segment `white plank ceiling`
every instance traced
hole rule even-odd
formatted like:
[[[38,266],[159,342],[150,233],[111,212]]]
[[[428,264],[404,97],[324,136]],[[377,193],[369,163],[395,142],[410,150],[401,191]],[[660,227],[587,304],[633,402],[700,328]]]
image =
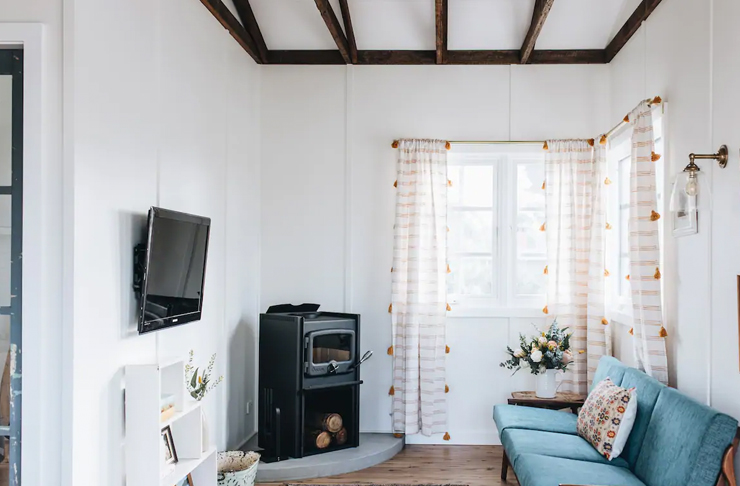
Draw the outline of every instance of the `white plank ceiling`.
[[[435,27],[434,0],[348,0],[358,48],[362,50],[435,50]],[[448,45],[450,50],[484,50],[519,49],[529,28],[535,0],[449,0],[449,28]],[[537,42],[536,49],[603,49],[639,4],[641,0],[555,0],[554,4]],[[314,0],[250,0],[251,4],[268,48],[272,50],[336,50],[336,46],[319,13]],[[338,0],[330,0],[336,14],[341,19]]]

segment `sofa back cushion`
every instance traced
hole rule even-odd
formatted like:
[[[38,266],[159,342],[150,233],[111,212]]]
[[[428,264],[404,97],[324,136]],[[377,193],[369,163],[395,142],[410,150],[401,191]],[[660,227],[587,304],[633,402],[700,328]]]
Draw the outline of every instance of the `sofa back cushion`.
[[[651,486],[675,486],[680,485],[703,486],[714,486],[720,470],[722,456],[736,433],[738,422],[732,418],[697,402],[673,389],[665,387],[661,390],[648,425],[633,471],[642,481]]]
[[[609,377],[614,385],[620,386],[624,375],[628,367],[615,358],[610,356],[604,356],[599,359],[599,364],[595,373],[593,381],[589,390],[589,392],[593,390],[596,385],[606,378]]]
[[[630,368],[625,371],[621,386],[623,388],[635,388],[637,392],[637,413],[633,427],[628,440],[621,457],[623,457],[630,465],[630,467],[634,467],[638,456],[654,409],[660,393],[666,386],[646,374],[634,368]]]

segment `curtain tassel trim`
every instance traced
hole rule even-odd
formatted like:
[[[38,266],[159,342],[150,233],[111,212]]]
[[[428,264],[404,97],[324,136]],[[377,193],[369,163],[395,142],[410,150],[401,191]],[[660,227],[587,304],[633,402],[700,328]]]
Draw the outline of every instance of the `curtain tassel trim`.
[[[398,180],[394,181],[393,187],[396,188],[398,187],[398,181],[396,181]]]
[[[543,181],[541,188],[543,190],[547,189],[546,188],[546,181]]]
[[[654,162],[658,161],[661,157],[661,155],[654,152],[651,152],[651,158],[652,162]]]
[[[392,356],[393,356],[394,352],[394,348],[392,344],[387,350],[387,355]]]
[[[608,185],[612,184],[612,182],[610,178],[608,177],[606,177],[604,181],[605,186],[606,185]]]
[[[451,439],[450,434],[447,432],[446,432],[443,437],[443,440],[448,441]]]
[[[659,337],[664,338],[666,338],[668,334],[666,330],[662,325],[659,332]]]
[[[630,275],[628,274],[625,278],[625,280],[630,280]]]
[[[661,277],[662,276],[658,267],[657,266],[654,275],[654,279],[659,280]]]
[[[592,139],[588,139],[587,142],[591,147],[593,147],[595,143],[595,139],[591,138]]]
[[[445,388],[445,393],[449,393],[449,389],[450,390],[448,385],[446,383]]]
[[[653,210],[651,211],[650,220],[652,221],[656,221],[660,219],[661,215],[655,211]]]
[[[607,268],[606,270],[605,268],[604,272],[604,276],[606,277],[610,276],[610,273]]]
[[[580,354],[583,354],[587,351],[583,350],[578,350],[579,355]]]
[[[625,115],[624,119],[623,117],[623,122],[628,123],[629,123],[630,119],[629,118],[629,114],[627,115]]]
[[[605,226],[606,231],[607,230],[611,230],[612,229],[612,225],[611,224],[607,222]]]
[[[396,140],[395,139],[392,143],[392,147],[393,149],[397,149],[399,145],[399,142]]]
[[[451,148],[451,144],[448,140],[445,144],[445,146],[446,150],[450,150]]]
[[[548,273],[548,266],[546,265],[543,272],[544,275],[548,275],[549,271]]]
[[[449,354],[450,353],[450,349],[449,345],[446,345],[445,348],[445,354]]]
[[[546,140],[543,145],[543,150],[549,150],[548,144]]]
[[[404,434],[400,433],[394,433],[393,436],[398,439],[403,438]]]
[[[447,266],[446,273],[448,274],[452,273],[451,269],[449,264],[447,264]]]
[[[393,385],[392,385],[389,390],[388,395],[393,396],[395,395],[395,389]]]
[[[606,145],[607,141],[607,137],[605,134],[601,136],[600,141],[600,145]]]
[[[452,309],[449,303],[447,303],[446,306],[446,311],[452,311]]]
[[[630,327],[629,334],[634,336],[634,330],[635,329],[631,328]]]
[[[546,223],[544,223],[540,226],[539,230],[543,232],[546,231]]]
[[[392,313],[392,304],[390,304],[388,309],[388,313]]]
[[[546,304],[542,310],[542,311],[544,314],[548,314],[548,307]]]
[[[604,325],[608,325],[609,323],[609,321],[604,317],[603,319],[602,317],[601,324]]]

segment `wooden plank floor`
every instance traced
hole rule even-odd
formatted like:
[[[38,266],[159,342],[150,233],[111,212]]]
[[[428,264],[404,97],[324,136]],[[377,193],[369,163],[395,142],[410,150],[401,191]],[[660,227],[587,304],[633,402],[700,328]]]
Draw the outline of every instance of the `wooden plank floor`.
[[[466,484],[472,486],[514,486],[519,485],[511,469],[509,469],[508,481],[504,482],[500,480],[503,446],[455,446],[407,445],[405,449],[389,461],[360,471],[332,477],[314,479],[300,482],[307,484],[410,484],[422,484],[426,483],[443,484]]]

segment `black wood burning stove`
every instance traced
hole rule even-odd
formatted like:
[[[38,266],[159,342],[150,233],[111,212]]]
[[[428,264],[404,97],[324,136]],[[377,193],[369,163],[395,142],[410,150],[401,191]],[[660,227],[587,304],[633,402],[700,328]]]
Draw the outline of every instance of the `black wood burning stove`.
[[[259,446],[264,449],[262,456],[266,462],[298,457],[359,446],[359,391],[360,379],[359,364],[370,356],[369,351],[362,359],[358,357],[360,346],[360,315],[327,312],[263,313],[260,318],[259,361]]]

